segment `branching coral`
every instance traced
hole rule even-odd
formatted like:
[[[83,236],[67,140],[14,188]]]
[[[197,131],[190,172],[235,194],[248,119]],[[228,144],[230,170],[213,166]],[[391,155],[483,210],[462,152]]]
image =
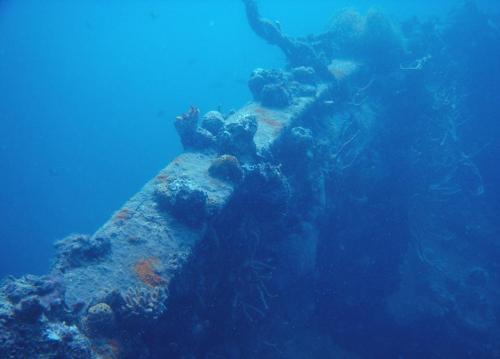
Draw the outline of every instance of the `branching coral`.
[[[164,288],[156,287],[154,288],[130,288],[123,297],[124,302],[122,310],[125,319],[129,321],[149,322],[158,319],[166,310],[165,302],[168,294]]]

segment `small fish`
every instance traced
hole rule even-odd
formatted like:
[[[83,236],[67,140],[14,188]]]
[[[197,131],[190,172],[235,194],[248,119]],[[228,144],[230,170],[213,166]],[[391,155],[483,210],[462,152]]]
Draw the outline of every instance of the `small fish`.
[[[198,63],[198,58],[189,58],[186,62],[187,65],[192,66]]]
[[[49,168],[48,171],[49,176],[51,177],[55,177],[59,176],[59,171],[57,169],[53,168]]]
[[[160,14],[155,10],[151,10],[149,14],[149,16],[152,18],[150,19],[157,20],[160,16]]]

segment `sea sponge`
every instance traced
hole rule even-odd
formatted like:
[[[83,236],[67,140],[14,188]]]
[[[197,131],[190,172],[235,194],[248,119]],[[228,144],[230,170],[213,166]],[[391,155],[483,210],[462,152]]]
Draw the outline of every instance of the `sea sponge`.
[[[310,84],[314,84],[317,79],[316,71],[311,67],[301,66],[292,69],[293,79],[301,83]]]
[[[222,114],[220,112],[216,111],[209,111],[203,116],[201,124],[201,127],[207,130],[212,134],[215,136],[219,134],[223,129],[224,125],[224,118]]]
[[[272,221],[281,219],[287,213],[290,197],[290,187],[288,182],[281,170],[281,166],[273,165],[269,163],[261,163],[248,168],[242,185],[234,196],[245,205],[260,220]]]
[[[334,47],[335,56],[351,56],[359,50],[360,40],[364,31],[365,21],[362,15],[355,11],[350,9],[345,9],[333,17],[327,29],[327,31],[332,39],[332,44]]]
[[[91,236],[79,234],[73,234],[55,243],[55,246],[57,250],[57,256],[55,266],[59,271],[64,272],[69,269],[77,267],[103,259],[107,255],[111,252],[111,242],[109,238],[95,236]]]
[[[271,84],[282,84],[285,80],[285,75],[282,71],[278,70],[267,70],[260,68],[256,68],[252,73],[249,80],[248,84],[249,88],[252,93],[255,100],[260,101],[262,98],[262,91],[265,86]]]
[[[237,117],[235,122],[230,123],[226,125],[224,130],[218,138],[219,153],[223,154],[244,155],[253,155],[257,151],[253,139],[258,127],[257,119],[254,115],[246,114]]]
[[[181,222],[191,227],[197,228],[203,224],[208,214],[207,207],[207,195],[203,190],[196,188],[192,182],[183,178],[179,178],[166,183],[159,183],[155,191],[155,196],[159,206],[159,209],[168,211],[177,219]]]
[[[204,149],[209,147],[214,144],[215,138],[207,129],[198,126],[199,116],[200,112],[198,108],[192,106],[186,113],[176,117],[175,123],[175,127],[180,137],[182,145],[186,149]]]
[[[267,84],[262,88],[260,96],[262,105],[266,107],[275,108],[281,108],[285,107],[289,105],[291,101],[291,96],[284,84]]]
[[[88,332],[94,335],[106,335],[110,334],[113,330],[115,325],[115,317],[114,313],[112,309],[108,304],[104,303],[99,303],[94,305],[89,308],[87,314],[84,319],[84,325]]]
[[[331,44],[333,48],[332,53],[336,58],[353,59],[360,61],[369,65],[375,70],[387,70],[398,66],[404,50],[404,44],[402,35],[387,16],[378,11],[372,10],[367,13],[364,17],[352,10],[345,10],[334,17],[328,29],[328,33],[331,40]]]
[[[44,309],[41,303],[40,304],[40,299],[36,296],[31,296],[22,299],[16,306],[14,311],[16,319],[20,320],[24,322],[33,323],[37,321],[43,313]]]
[[[227,181],[234,183],[240,182],[243,176],[243,171],[238,160],[235,156],[229,155],[222,155],[215,160],[212,164],[209,169],[209,173],[212,177]]]

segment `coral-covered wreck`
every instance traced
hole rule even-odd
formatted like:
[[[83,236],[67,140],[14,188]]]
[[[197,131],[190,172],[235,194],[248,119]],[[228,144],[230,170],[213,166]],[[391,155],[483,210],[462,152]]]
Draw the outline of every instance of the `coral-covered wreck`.
[[[500,289],[498,282],[499,245],[492,240],[499,229],[482,197],[484,180],[457,128],[467,103],[467,77],[482,75],[465,73],[457,53],[464,45],[455,40],[459,35],[481,36],[475,46],[498,46],[498,34],[490,24],[495,21],[470,6],[455,15],[473,17],[473,22],[450,21],[446,24],[412,20],[396,26],[377,11],[364,16],[345,11],[336,17],[325,33],[299,40],[285,35],[277,24],[261,17],[254,1],[244,0],[249,22],[255,33],[283,50],[289,63],[285,70],[256,69],[248,82],[254,100],[230,115],[212,111],[203,115],[194,107],[174,122],[185,150],[120,209],[93,235],[74,234],[56,243],[58,254],[51,273],[40,277],[7,278],[0,289],[0,358],[372,358],[449,357],[492,358],[500,356]],[[467,62],[474,52],[460,54]]]

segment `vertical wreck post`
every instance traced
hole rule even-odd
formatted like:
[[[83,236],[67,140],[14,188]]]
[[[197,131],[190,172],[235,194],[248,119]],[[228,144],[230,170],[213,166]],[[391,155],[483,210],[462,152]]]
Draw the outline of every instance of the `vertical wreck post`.
[[[243,0],[249,25],[256,34],[268,42],[269,44],[278,46],[284,53],[291,66],[309,66],[314,68],[318,74],[329,77],[331,77],[328,71],[327,66],[317,54],[312,46],[305,41],[292,38],[284,34],[277,22],[261,17],[257,4],[255,0]]]
[[[277,45],[285,54],[289,54],[293,52],[293,42],[286,36],[282,34],[279,24],[268,19],[262,18],[256,3],[254,0],[243,0],[245,7],[248,21],[252,29],[256,34],[264,39],[269,43],[273,45]]]

